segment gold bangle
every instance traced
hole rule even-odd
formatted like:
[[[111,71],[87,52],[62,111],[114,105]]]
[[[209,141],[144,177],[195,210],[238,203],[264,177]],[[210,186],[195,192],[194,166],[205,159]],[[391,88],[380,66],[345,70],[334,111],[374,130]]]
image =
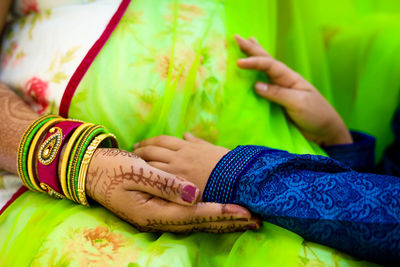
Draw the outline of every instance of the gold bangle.
[[[35,189],[30,186],[26,180],[27,178],[28,180],[27,162],[26,158],[24,159],[25,150],[28,155],[29,149],[30,148],[26,149],[26,144],[27,142],[31,143],[29,140],[29,136],[34,132],[36,127],[45,121],[51,119],[60,117],[56,115],[47,115],[41,117],[36,120],[25,130],[21,139],[19,143],[17,157],[17,168],[19,177],[22,182],[28,189],[36,191]]]
[[[77,178],[75,174],[79,164],[78,163],[79,159],[79,155],[82,151],[84,143],[85,143],[92,133],[96,131],[96,130],[103,129],[105,133],[104,127],[100,125],[93,125],[85,130],[80,136],[76,142],[74,147],[71,152],[69,164],[67,174],[67,186],[69,190],[69,192],[71,196],[71,200],[75,201],[76,203],[80,203],[79,198],[77,194],[77,190],[78,186],[79,185],[75,184],[75,179]],[[79,175],[79,168],[78,170],[78,177]],[[97,134],[100,135],[101,133]]]
[[[38,184],[36,181],[36,177],[35,173],[33,169],[34,161],[34,156],[36,149],[37,144],[44,133],[44,132],[57,123],[61,121],[62,121],[66,120],[61,118],[58,118],[51,120],[43,125],[37,132],[31,143],[28,154],[27,163],[28,177],[31,182],[36,188],[39,192],[48,193],[42,189]]]
[[[107,134],[102,134],[96,137],[95,138],[90,144],[87,149],[85,153],[79,170],[78,187],[78,197],[80,204],[87,206],[89,206],[86,196],[86,180],[88,168],[95,151],[101,143],[105,140],[109,138],[111,139],[111,143],[113,147],[118,147],[118,144],[116,138],[113,134],[109,133]]]
[[[88,123],[84,123],[77,128],[68,141],[63,156],[61,164],[60,183],[64,194],[68,199],[72,200],[70,195],[68,191],[67,183],[66,178],[67,180],[67,171],[70,153],[76,141],[82,133],[85,130],[89,127],[93,125],[94,124]]]

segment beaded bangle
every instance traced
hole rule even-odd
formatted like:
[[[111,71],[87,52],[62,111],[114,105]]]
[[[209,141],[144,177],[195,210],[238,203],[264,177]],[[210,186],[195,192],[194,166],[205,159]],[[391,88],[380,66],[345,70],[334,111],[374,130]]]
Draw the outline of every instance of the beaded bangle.
[[[19,176],[23,184],[29,189],[33,191],[38,191],[30,181],[28,175],[27,162],[26,158],[28,154],[29,149],[32,140],[38,130],[47,122],[51,120],[60,117],[55,115],[46,115],[48,116],[43,116],[38,119],[32,123],[24,133],[20,141],[18,149],[17,158],[17,168]]]
[[[113,134],[107,133],[109,134],[102,134],[95,137],[86,150],[83,157],[80,168],[79,167],[78,183],[76,195],[78,196],[78,203],[83,204],[81,205],[89,206],[86,196],[86,180],[88,168],[95,151],[100,144],[101,146],[104,140],[110,140],[106,147],[111,147],[118,148],[118,143],[116,138]]]
[[[69,158],[71,153],[72,148],[76,141],[83,132],[84,131],[89,127],[93,125],[94,124],[89,123],[85,123],[83,124],[77,128],[68,141],[67,145],[66,146],[61,164],[60,182],[64,195],[69,199],[71,199],[71,196],[68,191],[67,184],[67,174]]]
[[[79,170],[79,167],[83,157],[84,152],[86,148],[93,139],[98,135],[106,132],[102,126],[98,125],[93,125],[95,126],[90,127],[83,133],[75,144],[72,150],[68,166],[68,170],[66,179],[67,179],[68,190],[72,200],[78,203],[78,196],[75,194],[77,186],[77,183],[75,183],[76,177]]]
[[[61,121],[65,120],[61,118],[55,118],[45,123],[36,133],[34,137],[30,146],[28,154],[27,163],[28,176],[31,182],[39,192],[46,192],[39,185],[36,181],[36,168],[34,156],[35,152],[37,149],[38,143],[40,139],[46,131],[55,124]]]

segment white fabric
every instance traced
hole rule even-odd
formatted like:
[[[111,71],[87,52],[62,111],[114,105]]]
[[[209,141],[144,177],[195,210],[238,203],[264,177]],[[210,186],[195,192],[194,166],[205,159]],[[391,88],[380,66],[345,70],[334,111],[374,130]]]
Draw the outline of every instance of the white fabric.
[[[22,185],[22,183],[18,177],[18,176],[10,174],[6,172],[0,171],[0,210],[2,206],[3,207],[12,196]]]
[[[44,10],[39,13],[32,13],[24,17],[18,18],[8,31],[2,43],[0,80],[21,93],[34,107],[40,113],[57,113],[62,96],[70,78],[88,51],[103,32],[109,21],[119,6],[121,0],[76,1],[71,0],[68,2],[84,2],[55,7],[51,9]],[[43,3],[58,2],[58,1],[43,1]]]

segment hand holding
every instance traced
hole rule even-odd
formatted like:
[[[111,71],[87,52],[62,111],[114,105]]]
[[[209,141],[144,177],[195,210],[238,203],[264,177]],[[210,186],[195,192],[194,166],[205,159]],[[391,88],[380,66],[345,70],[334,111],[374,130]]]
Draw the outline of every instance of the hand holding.
[[[134,153],[138,155],[145,160],[152,166],[170,173],[183,177],[197,185],[202,192],[203,192],[209,177],[213,169],[223,156],[230,151],[226,148],[213,145],[188,133],[186,133],[183,140],[179,138],[168,136],[160,136],[144,140],[135,145]]]
[[[121,218],[129,222],[142,231],[162,231],[182,233],[196,231],[215,232],[219,233],[226,232],[241,231],[249,229],[257,229],[261,226],[259,221],[251,218],[251,214],[246,209],[236,205],[226,205],[214,203],[196,203],[200,193],[198,188],[190,182],[155,168],[149,165],[135,154],[116,149],[97,149],[89,167],[86,184],[86,189],[88,195]]]

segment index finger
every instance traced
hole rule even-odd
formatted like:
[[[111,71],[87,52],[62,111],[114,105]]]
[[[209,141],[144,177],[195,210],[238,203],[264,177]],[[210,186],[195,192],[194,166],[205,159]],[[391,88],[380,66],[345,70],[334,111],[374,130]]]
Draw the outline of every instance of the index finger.
[[[234,37],[241,50],[247,55],[250,56],[261,56],[268,57],[270,56],[262,46],[258,44],[258,43],[253,37],[251,40],[247,40],[240,36],[236,34]]]
[[[297,73],[281,62],[271,57],[261,57],[257,56],[255,57],[251,57],[238,60],[238,67],[245,69],[259,70],[263,71],[270,77],[273,82],[282,87],[290,88],[303,86],[304,88],[308,88],[308,83]]]

